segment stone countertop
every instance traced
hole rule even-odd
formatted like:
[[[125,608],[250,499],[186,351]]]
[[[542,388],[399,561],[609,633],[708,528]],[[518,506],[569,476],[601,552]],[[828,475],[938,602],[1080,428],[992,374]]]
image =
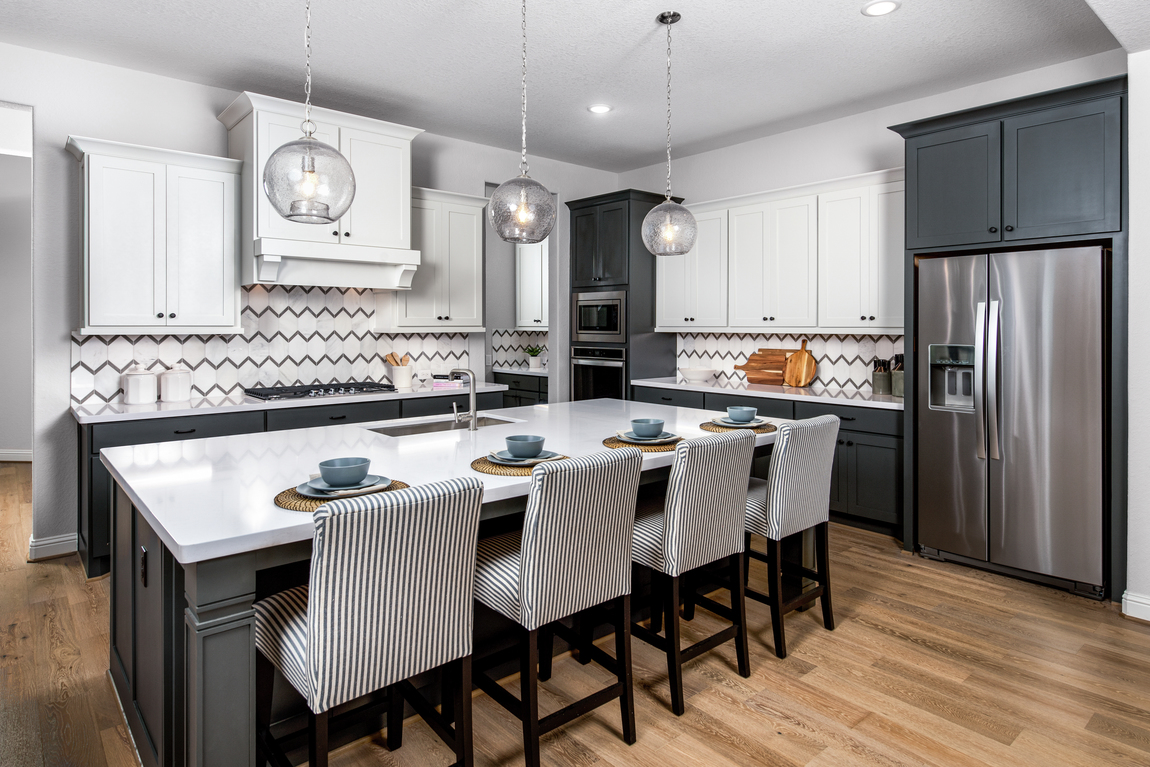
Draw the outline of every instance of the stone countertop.
[[[476,477],[484,482],[484,503],[524,496],[529,492],[531,476],[507,477],[482,474],[469,468],[472,460],[504,447],[504,437],[515,434],[537,434],[546,437],[546,448],[573,457],[607,450],[601,443],[635,418],[654,417],[665,420],[667,430],[688,438],[705,435],[698,425],[713,418],[714,412],[629,401],[607,399],[504,409],[487,414],[510,422],[482,427],[476,431],[454,430],[394,437],[371,431],[380,423],[341,425],[102,449],[101,460],[181,565],[312,539],[312,515],[278,508],[274,503],[275,495],[308,479],[321,460],[342,456],[364,456],[371,459],[371,472],[416,485],[458,477]],[[643,453],[643,470],[671,465],[675,452]],[[756,435],[756,445],[773,444],[776,433]],[[395,424],[445,420],[441,418],[416,418],[389,422]]]
[[[817,387],[793,387],[753,384],[742,381],[723,382],[715,380],[701,383],[686,382],[681,376],[632,380],[631,385],[636,386],[671,389],[708,393],[721,393],[796,401],[810,401],[815,400],[828,404],[868,407],[878,409],[903,410],[903,398],[855,391]]]
[[[266,410],[325,405],[444,396],[468,395],[468,387],[434,389],[429,386],[422,386],[404,391],[318,397],[308,397],[266,401],[247,396],[241,393],[225,396],[194,398],[185,402],[160,402],[136,405],[117,403],[85,405],[73,405],[71,411],[77,422],[84,424],[106,423],[216,413]],[[507,385],[483,382],[476,385],[477,394],[507,391]]]
[[[521,375],[528,375],[540,377],[547,377],[549,371],[546,367],[535,369],[516,368],[509,366],[492,366],[492,373],[499,373]]]

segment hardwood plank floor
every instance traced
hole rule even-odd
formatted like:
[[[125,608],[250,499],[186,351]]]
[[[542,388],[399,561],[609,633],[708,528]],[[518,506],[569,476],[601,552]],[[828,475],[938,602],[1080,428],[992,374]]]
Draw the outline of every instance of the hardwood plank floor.
[[[837,631],[824,631],[818,609],[787,617],[789,657],[782,662],[773,656],[769,612],[750,601],[752,677],[738,677],[733,649],[727,645],[686,665],[684,680],[688,709],[681,719],[671,715],[663,655],[638,640],[633,645],[639,742],[627,747],[621,739],[617,705],[607,706],[544,738],[544,763],[575,767],[725,767],[750,764],[810,767],[925,765],[955,766],[1150,765],[1150,626],[1121,617],[1116,605],[1098,603],[992,574],[904,555],[892,539],[835,525],[831,538]],[[76,556],[32,564],[24,562],[31,522],[29,464],[0,464],[0,765],[138,765],[107,672],[108,578],[85,581]],[[359,740],[332,753],[335,767],[447,765],[452,755],[418,718],[406,726],[404,749],[388,754],[381,735]],[[483,694],[475,697],[476,763],[485,767],[523,764],[519,723]],[[564,658],[555,661],[554,676],[540,691],[544,713],[611,681],[606,671]],[[694,623],[684,625],[684,643],[693,642],[722,626],[701,608]],[[751,580],[763,591],[761,565],[754,566]],[[516,693],[517,679],[505,682]]]

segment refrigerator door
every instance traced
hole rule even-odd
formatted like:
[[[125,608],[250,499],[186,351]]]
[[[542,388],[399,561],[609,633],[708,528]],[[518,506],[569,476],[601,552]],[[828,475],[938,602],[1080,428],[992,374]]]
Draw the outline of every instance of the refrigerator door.
[[[987,402],[997,402],[997,412],[988,409],[988,432],[990,460],[990,557],[992,562],[1081,583],[1102,585],[1103,523],[1103,358],[1103,258],[1101,248],[1070,248],[990,255],[990,305],[998,304],[997,335],[987,334]],[[990,377],[991,362],[996,363],[997,375]]]
[[[983,417],[982,360],[976,357],[974,398],[975,408],[967,410],[930,408],[931,366],[925,351],[932,345],[967,346],[982,350],[985,330],[987,255],[918,259],[918,359],[916,374],[918,413],[918,502],[919,542],[925,546],[980,560],[987,559],[987,473]]]

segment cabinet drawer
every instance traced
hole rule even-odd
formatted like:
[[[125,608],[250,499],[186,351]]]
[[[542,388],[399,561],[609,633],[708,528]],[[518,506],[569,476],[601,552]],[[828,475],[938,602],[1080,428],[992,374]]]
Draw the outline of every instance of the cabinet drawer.
[[[394,419],[400,417],[400,402],[392,401],[358,403],[342,405],[317,406],[285,409],[275,409],[267,411],[267,430],[272,431],[336,425],[351,423]]]
[[[264,411],[255,411],[208,415],[199,415],[93,425],[92,430],[91,448],[93,453],[98,453],[100,449],[114,446],[143,444],[260,432],[264,430]]]
[[[684,391],[660,388],[635,386],[633,390],[633,398],[639,402],[704,409],[704,394],[700,392]]]
[[[727,407],[736,406],[756,407],[759,416],[787,419],[794,419],[794,402],[790,400],[783,400],[716,393],[705,393],[704,398],[706,409],[725,412]]]
[[[546,381],[538,376],[528,375],[521,375],[509,373],[496,372],[493,375],[495,383],[505,385],[511,389],[536,392],[540,391],[540,381]]]
[[[452,404],[456,403],[460,412],[466,412],[469,406],[467,393],[465,393],[461,395],[427,397],[401,400],[401,412],[403,418],[453,414]],[[477,394],[477,410],[499,409],[504,406],[504,392],[490,392]]]
[[[902,436],[903,432],[903,411],[876,409],[857,406],[839,406],[800,402],[795,402],[795,419],[806,419],[828,414],[838,416],[842,422],[839,429]]]

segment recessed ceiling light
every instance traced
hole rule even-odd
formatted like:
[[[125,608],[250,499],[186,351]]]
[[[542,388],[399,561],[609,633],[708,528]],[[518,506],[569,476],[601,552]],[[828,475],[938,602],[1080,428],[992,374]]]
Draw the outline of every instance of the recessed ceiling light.
[[[899,8],[901,4],[900,0],[871,0],[862,7],[861,13],[866,16],[875,17],[890,14]]]
[[[588,108],[589,111],[596,114],[604,114],[609,112],[613,109],[611,106],[604,104],[596,104],[589,107]]]

